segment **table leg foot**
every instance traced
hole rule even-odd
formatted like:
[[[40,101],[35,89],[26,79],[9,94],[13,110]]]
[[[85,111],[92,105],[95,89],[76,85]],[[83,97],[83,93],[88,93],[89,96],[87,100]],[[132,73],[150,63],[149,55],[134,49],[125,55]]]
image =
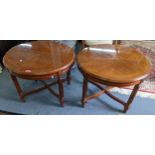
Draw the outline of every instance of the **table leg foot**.
[[[64,97],[60,97],[59,101],[60,99],[60,103],[61,107],[64,107]]]
[[[82,108],[86,108],[85,107],[86,102],[81,101],[82,104],[81,105]]]
[[[20,96],[20,101],[24,103],[25,102],[26,102],[24,97],[22,96],[24,95]]]
[[[125,113],[128,111],[129,107],[127,106],[125,106],[122,112]]]
[[[64,103],[61,103],[61,107],[63,108],[64,107]]]

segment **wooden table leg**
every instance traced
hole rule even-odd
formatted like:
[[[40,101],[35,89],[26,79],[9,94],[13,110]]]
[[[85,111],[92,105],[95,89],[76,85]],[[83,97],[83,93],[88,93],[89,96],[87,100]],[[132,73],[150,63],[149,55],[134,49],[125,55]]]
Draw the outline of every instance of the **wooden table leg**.
[[[106,94],[113,99],[124,106],[123,112],[126,113],[134,99],[139,89],[139,87],[142,82],[141,80],[138,84],[135,85],[133,90],[130,96],[129,97],[128,101],[126,102],[120,99],[113,95],[108,91],[108,90],[110,90],[110,89],[114,87],[110,87],[112,86],[108,87],[108,89],[106,88],[106,89],[94,82],[89,80],[89,82],[90,82],[96,86],[102,91],[100,92],[90,96],[87,96],[88,83],[88,79],[84,77],[83,82],[82,100],[81,100],[83,108],[84,107],[88,100],[96,98],[101,95],[104,94]]]
[[[81,103],[82,101],[82,106],[84,107],[86,103],[85,100],[85,98],[87,95],[88,82],[86,78],[84,76],[83,83],[83,87],[82,98]]]
[[[58,84],[59,88],[59,96],[60,94],[59,99],[62,107],[64,107],[64,93],[63,82],[60,77],[60,75],[57,75]]]
[[[140,83],[136,85],[135,86],[128,100],[126,106],[125,104],[123,112],[126,113],[129,108],[137,93],[139,89],[139,87],[141,83]]]
[[[11,74],[11,78],[15,86],[20,98],[21,102],[25,102],[24,97],[24,93],[21,88],[16,77],[15,76]]]
[[[71,73],[71,69],[69,69],[67,73],[67,84],[70,85],[71,77],[70,78]]]

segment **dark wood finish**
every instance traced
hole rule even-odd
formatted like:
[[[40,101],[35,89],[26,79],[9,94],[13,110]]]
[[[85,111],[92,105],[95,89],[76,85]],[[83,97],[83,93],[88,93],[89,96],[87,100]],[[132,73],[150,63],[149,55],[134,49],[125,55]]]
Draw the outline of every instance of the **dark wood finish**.
[[[15,86],[18,93],[21,101],[24,102],[24,97],[46,89],[47,89],[54,95],[59,98],[62,107],[63,105],[64,107],[64,97],[63,86],[63,82],[67,80],[69,84],[70,82],[70,76],[71,68],[74,63],[75,56],[74,53],[73,49],[63,44],[58,43],[51,41],[33,41],[35,42],[24,43],[17,46],[16,46],[8,51],[4,57],[3,61],[5,66],[8,70],[10,73]],[[41,81],[44,85],[43,87],[36,89],[33,90],[29,92],[23,92],[23,91],[20,86],[16,77],[29,80],[41,80]],[[50,84],[46,84],[43,80],[49,79],[54,76],[57,80],[54,82]],[[53,84],[58,84],[59,86],[59,94],[50,88]],[[67,74],[67,78],[62,80],[61,75],[63,74]]]
[[[3,59],[4,64],[6,68],[8,68],[11,73],[16,75],[21,78],[31,79],[35,78],[36,79],[40,79],[44,78],[48,79],[52,76],[50,75],[55,75],[60,72],[62,73],[64,71],[65,73],[73,63],[74,61],[74,54],[73,49],[63,44],[58,43],[51,41],[33,41],[35,42],[28,43],[24,43],[14,47],[7,52]]]
[[[136,85],[135,86],[128,100],[126,105],[124,107],[124,111],[122,112],[128,112],[126,111],[130,108],[129,107],[134,99],[136,95],[140,85],[140,83]],[[142,81],[141,80],[141,82],[142,82]]]
[[[105,93],[106,94],[110,97],[124,106],[124,108],[123,112],[127,112],[128,109],[132,102],[135,97],[141,83],[148,75],[151,69],[151,64],[150,62],[141,52],[134,48],[131,48],[119,45],[98,45],[90,47],[84,49],[79,53],[77,58],[78,64],[78,66],[80,70],[84,76],[83,89],[82,102],[82,106],[84,106],[88,100],[96,98]],[[118,98],[111,94],[108,90],[112,89],[114,87],[118,87],[120,88],[128,86],[133,86],[131,85],[135,86],[127,102],[127,103]],[[98,93],[91,96],[86,96],[88,82],[92,83],[93,84],[98,87],[98,88],[102,91]],[[102,84],[108,86],[106,89],[101,86]]]
[[[2,65],[3,67],[2,61],[3,57],[8,50],[13,47],[17,45],[18,44],[23,43],[29,41],[27,40],[0,40],[0,62]]]
[[[62,107],[64,107],[64,94],[63,81],[62,82],[61,78],[59,74],[57,77],[59,88],[59,92],[60,96],[59,99]]]
[[[71,77],[70,79],[71,75],[70,77],[71,71],[70,69],[67,73],[67,81],[68,85],[70,85]]]
[[[87,79],[85,77],[83,80],[83,86],[82,99],[82,104],[83,108],[86,102],[85,100],[87,99],[85,99],[87,95],[88,83]]]
[[[85,73],[91,75],[91,77],[104,81],[109,82],[116,83],[129,83],[144,79],[148,74],[150,71],[151,66],[150,63],[142,53],[136,49],[122,46],[106,45],[97,45],[99,46],[94,46],[89,48],[85,48],[83,51],[78,54],[78,58],[79,66],[84,72]]]

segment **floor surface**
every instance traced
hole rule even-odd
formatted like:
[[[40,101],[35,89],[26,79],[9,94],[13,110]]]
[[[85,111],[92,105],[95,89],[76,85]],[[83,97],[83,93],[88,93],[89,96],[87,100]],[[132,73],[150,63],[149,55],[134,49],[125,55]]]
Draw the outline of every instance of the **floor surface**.
[[[72,69],[72,80],[71,85],[64,84],[65,88],[65,108],[60,107],[58,99],[51,94],[46,90],[34,95],[26,97],[26,103],[21,103],[19,99],[18,95],[14,86],[7,71],[4,71],[0,76],[0,110],[9,112],[14,113],[32,115],[155,115],[155,100],[140,97],[136,97],[128,112],[124,114],[120,111],[124,108],[119,104],[108,97],[108,96],[104,95],[96,99],[89,101],[85,107],[86,108],[82,108],[80,100],[81,100],[82,88],[82,82],[83,78],[77,68]],[[24,91],[26,91],[39,86],[41,83],[39,82],[23,80],[20,79],[20,83]],[[89,94],[90,94],[98,90],[93,85],[89,84]],[[128,96],[117,93],[113,94],[127,101]],[[55,86],[54,89],[57,90],[57,86]]]

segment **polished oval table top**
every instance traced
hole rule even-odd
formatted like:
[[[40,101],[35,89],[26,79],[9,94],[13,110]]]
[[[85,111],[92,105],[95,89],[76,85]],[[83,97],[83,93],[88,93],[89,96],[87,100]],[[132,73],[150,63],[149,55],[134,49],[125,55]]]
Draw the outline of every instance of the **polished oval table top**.
[[[119,45],[96,45],[98,46],[94,46],[83,49],[78,55],[77,59],[80,70],[81,70],[88,75],[94,77],[92,78],[96,78],[109,82],[113,82],[120,83],[133,82],[139,80],[141,80],[147,77],[151,69],[151,64],[150,62],[138,49]]]
[[[7,52],[3,59],[3,62],[6,68],[11,72],[16,74],[17,75],[32,76],[47,75],[51,75],[62,71],[66,69],[73,64],[75,56],[74,53],[73,49],[63,44],[57,43],[53,41],[32,41],[34,42],[24,43],[14,47]]]

